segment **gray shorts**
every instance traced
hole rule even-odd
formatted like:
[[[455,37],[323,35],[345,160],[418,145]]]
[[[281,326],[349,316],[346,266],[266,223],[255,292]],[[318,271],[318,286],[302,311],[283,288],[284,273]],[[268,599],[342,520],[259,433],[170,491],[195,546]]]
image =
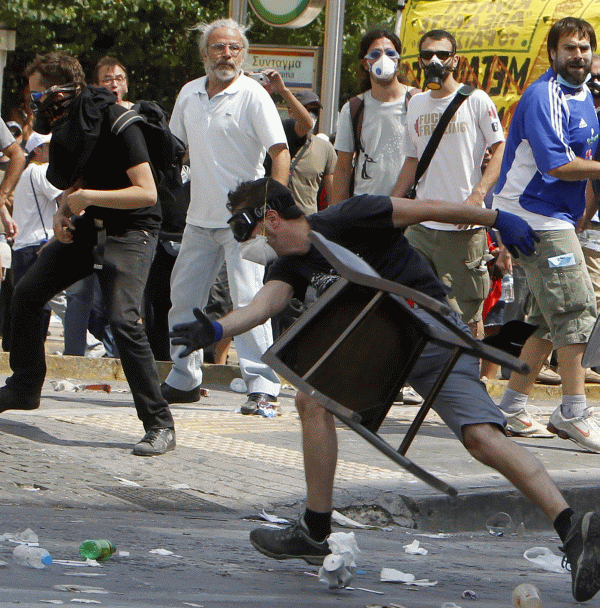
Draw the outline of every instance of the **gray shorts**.
[[[444,384],[432,407],[462,443],[463,439],[461,428],[466,425],[489,423],[497,426],[503,430],[506,424],[506,420],[502,412],[490,397],[484,384],[479,378],[479,360],[471,356],[463,355],[459,359]],[[429,342],[409,375],[408,382],[420,395],[426,397],[439,376],[452,353],[451,349]],[[440,323],[421,309],[416,308],[412,311],[429,324],[444,328]],[[470,332],[457,313],[453,312],[452,317],[456,324],[470,337]]]

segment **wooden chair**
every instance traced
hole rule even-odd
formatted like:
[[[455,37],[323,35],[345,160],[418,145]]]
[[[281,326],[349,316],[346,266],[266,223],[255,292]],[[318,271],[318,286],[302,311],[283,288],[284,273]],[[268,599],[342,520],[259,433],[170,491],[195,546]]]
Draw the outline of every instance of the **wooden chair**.
[[[429,485],[452,496],[458,495],[455,489],[409,460],[405,455],[447,377],[462,354],[468,354],[504,365],[521,373],[527,373],[527,366],[513,356],[471,338],[454,325],[446,316],[451,311],[447,305],[417,291],[383,278],[363,260],[343,247],[328,240],[318,233],[310,232],[310,240],[331,264],[341,277],[273,345],[261,359],[299,389],[307,394],[396,463]],[[399,448],[395,449],[376,433],[429,340],[451,349],[451,355],[410,426]],[[429,325],[416,315],[407,300],[424,309],[445,326]]]

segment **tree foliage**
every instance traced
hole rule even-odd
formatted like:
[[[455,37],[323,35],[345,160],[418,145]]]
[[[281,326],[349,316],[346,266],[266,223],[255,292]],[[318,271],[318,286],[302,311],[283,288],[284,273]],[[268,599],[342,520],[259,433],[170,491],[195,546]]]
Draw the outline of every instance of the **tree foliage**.
[[[60,50],[78,57],[89,79],[97,61],[106,54],[118,57],[128,67],[130,84],[129,99],[155,99],[170,109],[181,86],[186,82],[202,74],[203,70],[197,47],[197,34],[188,28],[194,24],[228,16],[228,3],[220,0],[11,0],[0,5],[0,22],[5,28],[17,30],[17,49],[9,55],[4,81],[3,112],[14,103],[24,84],[22,74],[25,65],[38,53]],[[357,50],[361,35],[372,25],[380,23],[393,24],[395,1],[376,2],[369,0],[357,0],[346,4],[342,69],[341,100],[346,99],[358,89]],[[309,25],[299,29],[275,28],[262,23],[249,8],[248,15],[252,23],[249,35],[251,43],[318,46],[323,46],[325,11]]]

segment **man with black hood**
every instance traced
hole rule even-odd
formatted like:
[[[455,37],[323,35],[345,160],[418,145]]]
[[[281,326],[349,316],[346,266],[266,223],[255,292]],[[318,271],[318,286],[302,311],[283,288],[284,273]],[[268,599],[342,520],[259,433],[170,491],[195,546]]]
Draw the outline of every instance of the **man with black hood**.
[[[26,69],[36,118],[33,129],[41,133],[52,132],[47,178],[53,185],[65,191],[54,219],[55,239],[42,250],[38,259],[17,285],[13,298],[11,332],[15,339],[10,355],[12,374],[0,390],[0,412],[11,409],[33,410],[39,407],[41,390],[46,371],[43,340],[45,331],[41,309],[53,295],[101,267],[98,271],[108,316],[125,375],[130,386],[138,415],[147,434],[133,448],[134,455],[149,456],[162,454],[175,448],[174,423],[167,404],[161,393],[157,369],[140,316],[142,295],[156,246],[161,217],[153,171],[143,134],[137,123],[132,123],[119,134],[110,132],[115,116],[127,110],[116,105],[117,97],[106,89],[85,85],[83,70],[76,59],[61,53],[53,52],[36,58]]]

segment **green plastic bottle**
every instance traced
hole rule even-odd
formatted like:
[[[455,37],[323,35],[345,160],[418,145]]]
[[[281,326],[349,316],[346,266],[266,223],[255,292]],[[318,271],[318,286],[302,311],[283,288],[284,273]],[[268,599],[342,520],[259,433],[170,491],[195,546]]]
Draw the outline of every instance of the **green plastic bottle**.
[[[111,541],[104,539],[97,540],[85,540],[80,546],[79,551],[81,556],[85,559],[93,559],[99,561],[103,561],[109,558],[116,550],[116,546]]]

